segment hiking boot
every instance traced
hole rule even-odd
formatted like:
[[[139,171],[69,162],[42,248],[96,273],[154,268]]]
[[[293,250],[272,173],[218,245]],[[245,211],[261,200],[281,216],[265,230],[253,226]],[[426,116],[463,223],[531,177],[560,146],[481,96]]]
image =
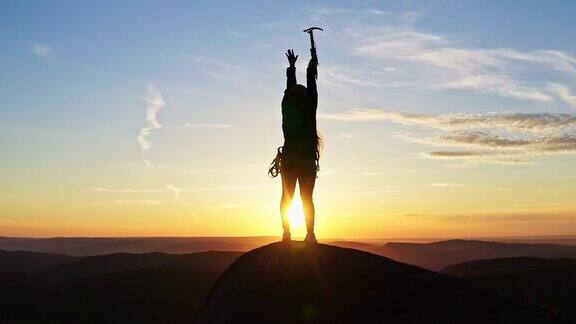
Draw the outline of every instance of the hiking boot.
[[[304,241],[310,243],[317,244],[318,242],[316,238],[314,233],[312,232],[308,232],[306,236]]]
[[[282,241],[291,241],[291,235],[290,231],[286,231],[286,229],[283,234]]]

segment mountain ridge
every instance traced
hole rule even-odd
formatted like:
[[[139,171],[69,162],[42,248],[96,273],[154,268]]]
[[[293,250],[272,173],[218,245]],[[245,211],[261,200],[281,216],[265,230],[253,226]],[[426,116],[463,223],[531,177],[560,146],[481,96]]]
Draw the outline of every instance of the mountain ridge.
[[[198,315],[198,323],[226,323],[233,321],[288,323],[311,322],[333,323],[366,322],[421,323],[529,323],[555,322],[554,317],[540,309],[522,306],[496,294],[490,293],[464,281],[363,251],[321,244],[313,245],[303,242],[278,242],[255,249],[240,256],[222,275],[217,281]]]

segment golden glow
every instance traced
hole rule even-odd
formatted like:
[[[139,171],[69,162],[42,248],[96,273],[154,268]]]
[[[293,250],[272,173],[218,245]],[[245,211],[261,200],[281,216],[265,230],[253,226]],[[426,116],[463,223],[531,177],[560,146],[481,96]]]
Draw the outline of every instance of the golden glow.
[[[464,168],[450,168],[411,158],[397,162],[393,159],[384,167],[364,157],[361,151],[357,160],[339,158],[359,147],[340,143],[337,136],[333,136],[332,152],[321,160],[327,170],[335,169],[318,177],[314,194],[316,213],[315,231],[319,238],[337,238],[346,239],[382,237],[416,238],[481,237],[519,235],[570,235],[574,233],[574,217],[576,210],[573,164],[557,162],[513,169],[509,166]],[[102,172],[92,172],[85,168],[70,166],[66,173],[39,171],[0,188],[0,236],[279,236],[282,232],[279,204],[281,193],[281,180],[264,177],[261,168],[252,167],[253,160],[266,161],[269,153],[263,145],[263,153],[234,163],[233,173],[228,158],[204,161],[210,151],[181,150],[182,145],[158,142],[158,148],[174,149],[196,155],[187,159],[201,166],[211,164],[210,169],[195,168],[189,164],[163,166],[157,171],[182,191],[178,197],[156,178],[151,170],[138,161],[132,164],[104,168]],[[288,216],[295,238],[306,233],[301,201],[297,190]],[[243,157],[242,152],[235,152],[236,146],[218,142],[213,147],[226,147],[225,155]],[[34,163],[42,160],[28,159],[19,172],[26,175],[27,169],[41,168]],[[0,169],[0,178],[10,179],[11,168]],[[98,165],[92,165],[93,170],[100,170]],[[135,172],[125,172],[128,167]],[[375,172],[363,174],[367,170]]]
[[[293,199],[289,214],[289,218],[291,229],[292,231],[297,230],[298,230],[304,227],[305,222],[305,218],[302,204],[301,199],[298,198],[300,197],[295,197],[295,199]]]

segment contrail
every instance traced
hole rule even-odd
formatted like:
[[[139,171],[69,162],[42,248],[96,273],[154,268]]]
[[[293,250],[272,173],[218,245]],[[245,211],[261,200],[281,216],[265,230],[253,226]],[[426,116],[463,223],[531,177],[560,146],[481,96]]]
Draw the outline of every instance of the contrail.
[[[162,125],[158,121],[157,116],[160,110],[166,105],[158,88],[155,87],[154,84],[150,83],[147,89],[147,96],[143,99],[147,102],[146,113],[146,121],[148,125],[141,129],[136,139],[141,149],[141,155],[144,161],[147,166],[152,166],[150,162],[146,157],[148,150],[152,147],[152,143],[148,139],[148,137],[152,131],[162,128]]]
[[[147,166],[155,171],[155,167],[152,162],[148,159],[147,154],[152,147],[152,143],[148,138],[152,132],[163,127],[158,120],[158,113],[166,104],[159,89],[154,84],[150,83],[147,88],[147,96],[143,99],[147,102],[146,113],[146,119],[147,125],[141,129],[136,139],[140,147],[140,153],[143,161]],[[206,224],[214,228],[220,228],[220,227],[202,220],[197,217],[197,214],[181,196],[181,189],[175,186],[164,177],[155,172],[156,173],[156,177],[164,183],[166,191],[171,192],[176,200],[182,204],[195,221]]]

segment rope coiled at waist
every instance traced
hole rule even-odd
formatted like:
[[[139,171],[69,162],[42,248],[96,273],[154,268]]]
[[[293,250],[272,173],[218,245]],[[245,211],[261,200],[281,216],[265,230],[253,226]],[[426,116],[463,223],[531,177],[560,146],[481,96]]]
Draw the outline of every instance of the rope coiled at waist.
[[[273,178],[277,177],[280,173],[281,164],[282,156],[282,150],[282,146],[277,148],[277,155],[271,163],[268,171],[268,175],[272,178]]]
[[[319,153],[317,149],[309,145],[297,143],[285,143],[285,146],[278,147],[276,156],[271,163],[268,171],[268,175],[272,178],[277,177],[281,173],[282,163],[287,164],[291,162],[297,161],[308,160],[313,160],[314,162],[316,172],[320,171],[319,158]]]

